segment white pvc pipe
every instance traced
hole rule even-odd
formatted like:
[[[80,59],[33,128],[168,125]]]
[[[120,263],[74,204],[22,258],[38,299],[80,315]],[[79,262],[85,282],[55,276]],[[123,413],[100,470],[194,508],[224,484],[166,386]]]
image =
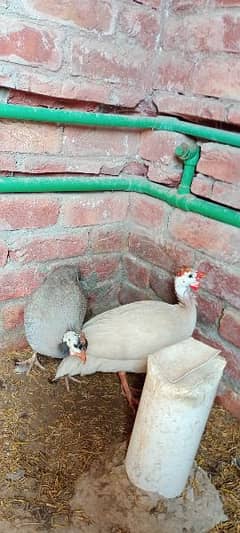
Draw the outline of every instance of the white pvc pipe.
[[[138,487],[146,491],[154,492],[167,498],[173,498],[179,496],[185,487],[208,417],[226,361],[218,355],[219,351],[191,338],[190,339],[163,349],[148,358],[148,365],[147,374],[131,438],[126,457],[126,468],[129,479]]]

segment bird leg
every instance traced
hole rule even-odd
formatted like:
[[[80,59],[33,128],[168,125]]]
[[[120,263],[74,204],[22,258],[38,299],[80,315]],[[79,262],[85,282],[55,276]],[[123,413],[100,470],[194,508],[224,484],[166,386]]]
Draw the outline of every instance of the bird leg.
[[[26,360],[23,361],[15,360],[15,372],[18,373],[25,373],[28,375],[29,375],[34,365],[42,370],[45,370],[45,367],[41,365],[38,359],[37,354],[35,351],[32,356]]]
[[[122,393],[126,398],[130,406],[134,413],[136,413],[137,408],[139,401],[136,397],[134,397],[133,391],[134,389],[129,386],[127,378],[126,372],[118,372],[118,376],[120,380]]]
[[[74,376],[65,376],[65,383],[67,391],[68,392],[70,392],[69,380],[70,380],[79,384],[81,383],[79,379],[78,381],[78,379],[73,377]]]

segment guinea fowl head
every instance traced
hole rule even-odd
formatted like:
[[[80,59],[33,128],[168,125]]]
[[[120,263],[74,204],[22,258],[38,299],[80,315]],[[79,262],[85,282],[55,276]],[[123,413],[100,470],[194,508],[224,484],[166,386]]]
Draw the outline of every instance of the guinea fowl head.
[[[177,296],[180,301],[184,301],[188,300],[191,296],[191,291],[197,291],[200,286],[200,280],[205,277],[205,273],[201,272],[201,271],[186,267],[182,267],[177,273],[175,277],[175,291]]]
[[[61,351],[66,355],[66,353],[74,354],[74,353],[78,354],[82,349],[83,347],[81,337],[81,336],[74,331],[70,330],[65,333],[63,337],[62,342],[59,346],[61,347]]]

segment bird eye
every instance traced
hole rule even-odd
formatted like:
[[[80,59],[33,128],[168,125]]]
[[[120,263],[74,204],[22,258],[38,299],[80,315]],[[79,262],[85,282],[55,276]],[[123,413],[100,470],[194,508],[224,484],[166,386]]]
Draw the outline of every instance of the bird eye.
[[[191,274],[188,275],[189,278],[193,278],[193,275]]]

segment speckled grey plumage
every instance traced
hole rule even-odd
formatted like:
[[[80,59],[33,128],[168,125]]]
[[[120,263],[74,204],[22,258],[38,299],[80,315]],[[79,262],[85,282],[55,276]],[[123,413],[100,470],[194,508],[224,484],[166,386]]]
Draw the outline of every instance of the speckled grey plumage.
[[[59,347],[64,333],[68,330],[80,331],[85,317],[87,306],[87,302],[81,287],[79,279],[80,275],[77,266],[61,266],[52,271],[39,288],[31,295],[25,309],[24,320],[26,338],[29,344],[35,352],[52,357],[63,358],[63,353]]]

